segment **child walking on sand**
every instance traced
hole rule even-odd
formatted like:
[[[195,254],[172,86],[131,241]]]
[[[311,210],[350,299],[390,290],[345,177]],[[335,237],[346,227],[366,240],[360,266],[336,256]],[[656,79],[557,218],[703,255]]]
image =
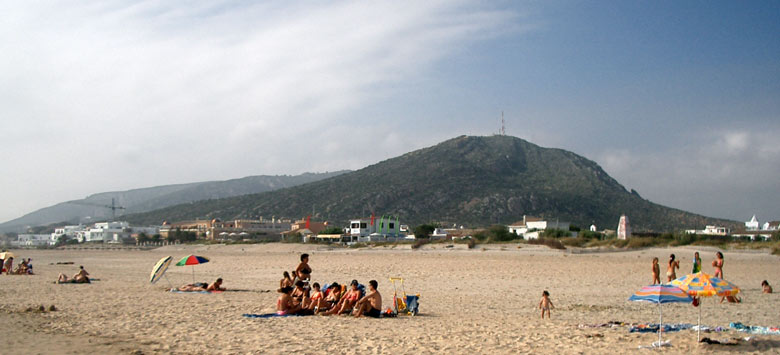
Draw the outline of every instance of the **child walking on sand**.
[[[542,319],[544,319],[544,315],[546,310],[548,317],[549,320],[550,318],[550,310],[554,308],[554,306],[552,302],[549,297],[549,292],[545,290],[544,292],[543,290],[543,295],[540,301],[539,307],[542,311],[541,316]]]
[[[652,272],[653,278],[652,285],[661,284],[660,278],[660,274],[659,259],[655,256],[652,261]]]

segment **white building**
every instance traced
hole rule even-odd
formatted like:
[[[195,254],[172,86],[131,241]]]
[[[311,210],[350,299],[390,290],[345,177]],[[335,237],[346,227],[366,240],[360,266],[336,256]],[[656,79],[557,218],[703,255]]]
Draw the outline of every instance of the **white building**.
[[[63,235],[71,239],[78,239],[79,235],[83,233],[84,226],[80,225],[72,225],[68,226],[64,226],[56,229],[51,235],[51,242],[56,243]]]
[[[17,240],[10,243],[12,246],[23,247],[35,247],[40,246],[53,245],[52,239],[50,234],[19,234]]]
[[[524,215],[523,220],[514,223],[508,226],[509,232],[513,233],[526,239],[534,239],[538,238],[538,233],[534,233],[531,231],[540,231],[548,229],[559,229],[568,231],[571,227],[569,222],[542,220],[544,219]]]
[[[129,224],[126,222],[102,222],[94,224],[94,227],[89,229],[82,235],[83,239],[80,239],[79,242],[97,242],[120,243],[125,238],[130,236]]]
[[[750,221],[745,222],[745,226],[746,230],[750,231],[754,231],[759,229],[759,222],[756,217],[757,216],[753,215]]]
[[[597,228],[595,224],[592,224],[589,228],[590,231],[593,232],[597,232]]]
[[[763,225],[762,230],[767,231],[775,231],[780,229],[780,221],[773,221],[769,222],[765,222]]]
[[[623,240],[627,239],[632,236],[631,235],[631,231],[629,221],[627,216],[625,215],[621,215],[618,226],[617,231],[617,239],[621,239]]]
[[[351,220],[347,230],[347,234],[361,242],[388,241],[393,241],[406,236],[400,232],[401,226],[397,217],[383,216],[379,218],[361,219]]]
[[[707,225],[704,230],[686,230],[685,232],[689,234],[693,234],[714,235],[718,235],[725,236],[730,234],[730,230],[726,227],[719,226]]]

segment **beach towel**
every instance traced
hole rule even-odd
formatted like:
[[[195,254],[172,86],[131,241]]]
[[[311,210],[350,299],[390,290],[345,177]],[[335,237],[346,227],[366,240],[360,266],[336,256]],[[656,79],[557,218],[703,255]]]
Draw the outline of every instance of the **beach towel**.
[[[752,334],[773,335],[780,335],[780,327],[774,327],[752,326],[748,326],[743,324],[739,322],[733,322],[729,324],[729,327],[741,332]]]
[[[241,316],[248,318],[267,318],[286,317],[295,316],[299,316],[301,315],[293,314],[283,314],[273,313],[270,313],[266,314],[244,314]]]
[[[652,324],[641,324],[629,327],[629,332],[650,333],[656,333],[659,329],[659,325],[651,323]],[[695,325],[689,324],[682,323],[684,324],[664,324],[663,332],[672,332],[684,330],[688,329],[692,329]]]
[[[194,294],[200,293],[201,294],[221,293],[224,291],[182,291],[175,289],[170,289],[170,292],[175,293]]]

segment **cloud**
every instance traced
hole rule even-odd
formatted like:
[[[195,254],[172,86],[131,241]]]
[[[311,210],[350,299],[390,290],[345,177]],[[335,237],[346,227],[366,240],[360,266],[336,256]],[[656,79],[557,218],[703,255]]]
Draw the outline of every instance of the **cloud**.
[[[628,188],[635,188],[644,197],[655,202],[710,216],[741,220],[755,213],[763,216],[764,220],[780,220],[780,212],[777,208],[775,192],[780,191],[780,149],[773,143],[780,134],[780,130],[774,129],[761,130],[748,129],[715,129],[701,132],[666,150],[637,152],[626,149],[605,151],[596,159],[604,169]]]
[[[95,3],[53,2],[7,2],[0,4],[4,19],[0,26],[0,138],[5,144],[0,156],[11,173],[0,178],[2,186],[20,186],[16,191],[4,191],[3,201],[20,201],[9,211],[0,211],[0,220],[17,216],[25,210],[104,189],[118,189],[266,173],[284,173],[360,167],[376,161],[379,155],[389,156],[407,151],[415,138],[400,134],[391,122],[375,122],[360,116],[356,109],[383,102],[402,92],[404,83],[422,81],[431,65],[475,42],[504,33],[518,14],[460,1],[384,2],[267,3],[195,1],[186,3],[145,1],[107,1]],[[62,180],[41,175],[41,171],[57,171]]]

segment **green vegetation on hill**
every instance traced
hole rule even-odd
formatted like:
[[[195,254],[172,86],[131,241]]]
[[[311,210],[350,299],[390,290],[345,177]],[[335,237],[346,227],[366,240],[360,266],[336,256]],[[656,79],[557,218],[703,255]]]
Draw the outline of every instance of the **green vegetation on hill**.
[[[577,225],[595,224],[601,228],[616,228],[620,214],[627,214],[635,231],[668,231],[689,228],[702,228],[707,224],[717,224],[735,227],[735,222],[714,219],[659,205],[643,199],[635,192],[629,192],[594,162],[566,150],[540,147],[518,138],[507,136],[473,137],[462,136],[369,166],[360,170],[296,187],[258,194],[189,203],[125,217],[134,224],[158,224],[164,220],[172,221],[199,218],[256,218],[260,215],[298,217],[310,214],[316,207],[316,218],[339,223],[374,212],[378,215],[398,215],[404,224],[415,225],[436,221],[477,226],[514,223],[527,215],[568,221]]]

